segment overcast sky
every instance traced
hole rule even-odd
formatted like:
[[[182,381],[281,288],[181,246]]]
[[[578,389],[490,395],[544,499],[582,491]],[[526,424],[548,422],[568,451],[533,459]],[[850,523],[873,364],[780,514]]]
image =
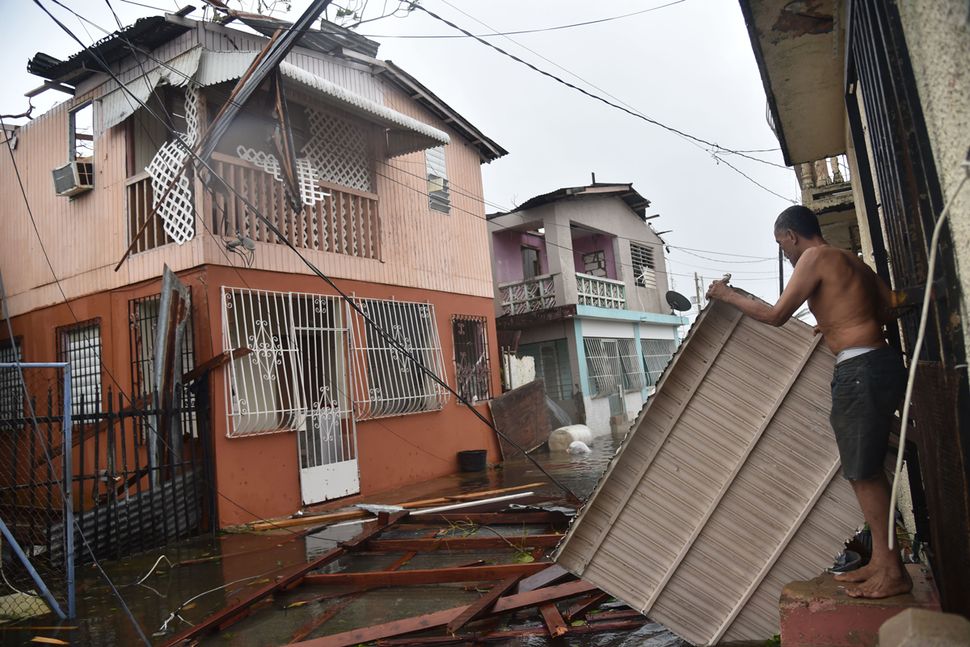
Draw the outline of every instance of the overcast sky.
[[[400,36],[459,34],[421,11],[402,12],[357,27],[382,44],[378,57],[395,61],[511,154],[483,167],[487,212],[507,210],[533,196],[562,187],[587,184],[593,171],[598,182],[632,183],[652,204],[647,213],[661,215],[650,222],[671,247],[668,262],[674,289],[693,296],[695,271],[709,280],[729,271],[734,284],[773,302],[777,296],[777,251],[771,226],[777,213],[799,197],[794,172],[725,153],[718,154],[750,179],[715,159],[708,148],[600,103],[539,74],[470,38],[404,39]],[[492,43],[554,74],[664,124],[726,148],[738,150],[776,149],[752,155],[783,165],[777,141],[766,122],[765,96],[737,0],[606,0],[596,3],[565,0],[423,0],[422,5],[476,34],[546,28],[611,17],[657,7],[653,11],[592,25],[492,39]],[[38,50],[63,59],[79,49],[35,4],[26,0],[0,0],[7,21],[0,71],[5,82],[0,92],[0,114],[20,113],[28,106],[23,94],[43,81],[26,73],[26,61]],[[117,27],[104,1],[60,0],[108,31]],[[75,18],[49,0],[41,0],[87,44],[103,37],[104,32]],[[157,11],[122,0],[110,0],[124,24]],[[355,0],[368,19],[394,9],[394,2]],[[288,14],[285,2],[277,2],[276,17],[295,19],[307,3],[295,0]],[[38,114],[67,95],[49,91],[34,100]],[[169,0],[144,0],[148,4],[171,12],[179,3]],[[231,1],[231,6],[254,10],[257,0]]]

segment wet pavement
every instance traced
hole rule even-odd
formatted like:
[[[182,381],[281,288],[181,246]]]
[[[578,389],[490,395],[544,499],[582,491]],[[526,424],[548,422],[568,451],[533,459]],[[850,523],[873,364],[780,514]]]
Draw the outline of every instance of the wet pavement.
[[[305,562],[359,533],[360,523],[331,526],[316,534],[303,537],[296,530],[205,536],[122,560],[101,563],[151,642],[160,644],[182,630],[266,584],[283,568]],[[226,629],[202,639],[201,645],[245,646],[286,644],[303,635],[311,638],[472,603],[482,594],[471,584],[379,588],[349,597],[333,587],[301,586],[273,598],[248,617]],[[60,639],[76,645],[107,646],[141,644],[138,635],[100,574],[90,565],[78,567],[78,620],[61,623],[61,630],[51,628],[59,623],[49,618],[35,618],[28,627],[0,626],[0,645],[26,645],[35,635]],[[549,480],[525,457],[516,457],[483,473],[454,475],[421,485],[421,493],[394,493],[368,500],[385,503],[436,495],[498,488]],[[538,451],[534,456],[553,477],[583,499],[592,492],[614,452],[614,442],[609,436],[597,438],[590,454],[576,455]],[[539,637],[525,637],[494,644],[538,646],[548,644],[569,645],[673,647],[685,644],[657,624],[647,624],[635,631],[586,635],[552,641]],[[495,564],[512,563],[523,557],[511,548],[492,551],[418,553],[401,570],[464,565],[479,558]],[[401,555],[353,553],[328,564],[321,572],[374,571],[389,568]],[[451,528],[454,533],[516,534],[549,532],[548,527]],[[406,538],[429,533],[426,527],[397,526],[385,531],[381,538]],[[501,628],[526,628],[540,625],[534,616],[513,615]],[[562,491],[551,483],[536,492],[550,499],[562,499]],[[312,625],[323,613],[333,616],[319,628]],[[144,577],[163,554],[165,558],[150,575]]]

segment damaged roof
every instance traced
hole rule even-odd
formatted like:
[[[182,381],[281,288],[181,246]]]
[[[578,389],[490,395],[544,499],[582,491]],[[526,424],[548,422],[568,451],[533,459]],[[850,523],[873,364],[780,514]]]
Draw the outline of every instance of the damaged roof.
[[[642,220],[646,220],[645,210],[651,204],[649,200],[633,189],[632,183],[621,184],[609,183],[593,183],[585,186],[560,188],[554,191],[531,198],[511,211],[488,214],[486,218],[490,219],[534,208],[562,200],[586,197],[615,196],[621,198]]]
[[[810,579],[828,567],[862,520],[850,486],[839,474],[840,460],[828,419],[833,356],[807,324],[794,319],[778,329],[745,317],[734,307],[715,301],[701,313],[598,485],[557,550],[556,563],[697,645],[756,640],[779,633],[778,598],[789,581]]]

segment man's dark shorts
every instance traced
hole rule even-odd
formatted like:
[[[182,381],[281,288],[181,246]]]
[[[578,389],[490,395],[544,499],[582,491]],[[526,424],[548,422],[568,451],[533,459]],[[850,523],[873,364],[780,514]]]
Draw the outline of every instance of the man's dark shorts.
[[[846,360],[836,365],[832,382],[832,406],[830,419],[839,449],[844,477],[851,480],[862,480],[875,477],[883,472],[892,420],[904,394],[907,375],[900,353],[892,347],[883,347]]]

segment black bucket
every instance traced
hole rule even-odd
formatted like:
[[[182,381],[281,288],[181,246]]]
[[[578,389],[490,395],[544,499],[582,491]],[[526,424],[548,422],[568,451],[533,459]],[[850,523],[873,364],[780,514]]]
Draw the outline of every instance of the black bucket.
[[[483,449],[471,450],[460,451],[457,453],[459,465],[462,472],[475,472],[485,470],[486,466],[487,450]]]

